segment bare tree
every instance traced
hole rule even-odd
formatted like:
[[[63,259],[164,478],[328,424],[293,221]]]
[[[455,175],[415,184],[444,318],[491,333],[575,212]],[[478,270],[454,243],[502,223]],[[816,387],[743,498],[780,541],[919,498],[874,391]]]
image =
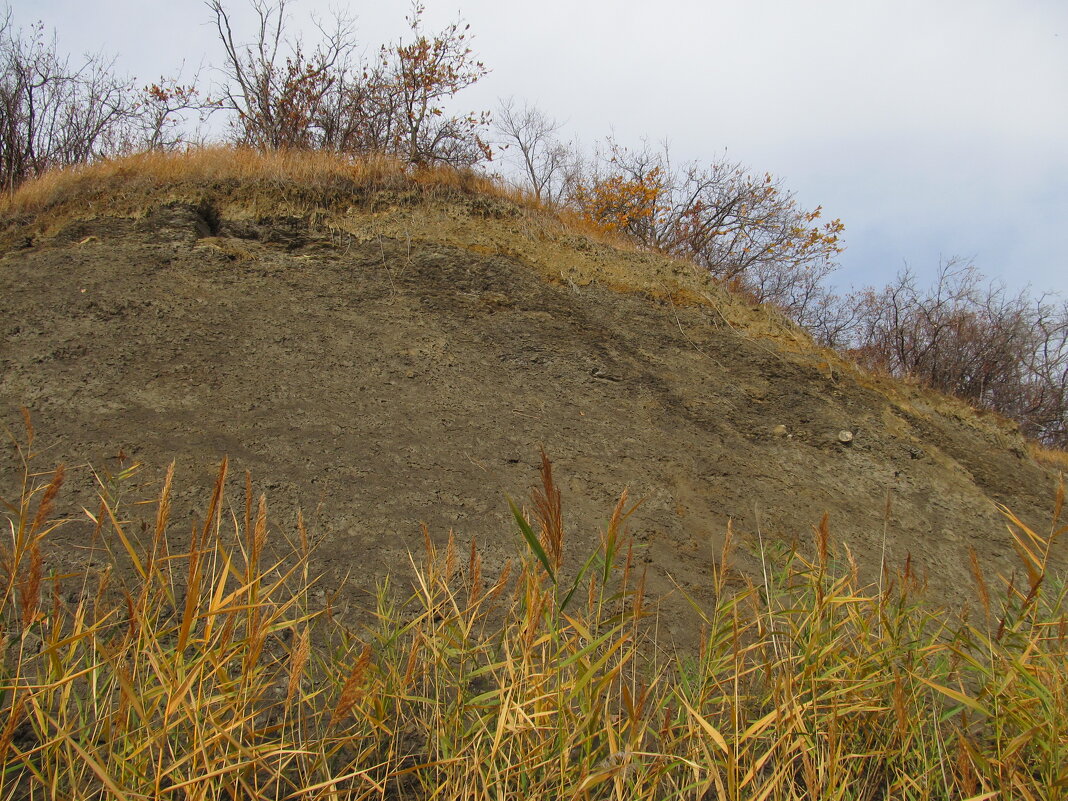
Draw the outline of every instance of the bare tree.
[[[87,56],[79,66],[71,67],[69,59],[59,56],[55,35],[47,36],[43,24],[37,23],[26,32],[14,31],[8,11],[0,24],[0,177],[6,190],[11,191],[26,179],[39,175],[48,169],[81,163],[118,150],[124,138],[125,127],[138,113],[132,98],[132,81],[116,78],[112,62],[99,55]]]
[[[927,385],[1018,420],[1024,433],[1055,445],[1068,446],[1068,303],[1047,295],[1034,298],[1027,292],[1010,293],[1003,285],[987,281],[968,260],[952,259],[942,263],[931,286],[924,288],[909,269],[881,290],[870,289],[839,296],[827,286],[826,279],[836,267],[841,222],[820,223],[821,208],[806,212],[772,175],[754,176],[732,163],[673,165],[667,147],[629,150],[609,140],[607,150],[596,157],[568,201],[593,224],[626,234],[639,244],[696,262],[729,287],[757,301],[774,303],[795,321],[809,329],[820,343],[850,351],[860,362],[897,376],[913,376]]]
[[[1024,420],[1024,430],[1042,441],[1068,450],[1068,301],[1061,298],[1041,298],[1035,305],[1035,324],[1038,346],[1031,355],[1027,366],[1032,377],[1029,383],[1028,406],[1014,416]]]
[[[447,102],[486,74],[485,66],[475,59],[469,44],[468,26],[456,21],[435,35],[426,35],[422,28],[423,4],[416,1],[407,20],[413,38],[380,47],[377,60],[355,71],[339,72],[321,107],[318,119],[323,136],[320,146],[344,152],[382,152],[416,165],[446,164],[468,168],[491,158],[491,149],[481,134],[489,115],[473,113],[450,115],[446,109]]]
[[[864,290],[841,299],[840,306],[855,311],[849,349],[860,362],[899,377],[913,376],[927,385],[1015,419],[1026,434],[1055,445],[1068,446],[1068,303],[1046,294],[1035,299],[1027,292],[1010,293],[1003,284],[988,281],[969,261],[955,257],[941,263],[931,286],[922,289],[915,274],[907,268],[882,290]]]
[[[846,351],[854,346],[860,318],[861,310],[850,296],[843,296],[824,284],[819,282],[811,291],[804,294],[804,301],[790,316],[807,330],[818,344],[841,351]]]
[[[199,75],[194,75],[190,82],[183,84],[179,78],[160,77],[159,81],[143,87],[136,102],[137,120],[128,137],[125,149],[133,152],[145,150],[173,150],[188,142],[189,135],[186,129],[184,115],[188,112],[194,112],[203,121],[212,108],[212,104],[201,96],[197,86]]]
[[[207,4],[214,16],[215,26],[224,50],[225,63],[222,69],[227,81],[218,104],[236,115],[237,138],[242,144],[269,149],[313,147],[316,143],[315,128],[326,97],[340,77],[347,75],[354,44],[351,20],[335,15],[331,27],[319,26],[322,39],[308,55],[300,41],[287,39],[288,0],[250,0],[257,20],[255,37],[248,44],[235,41],[230,15],[221,0],[208,0]]]
[[[525,104],[519,107],[513,98],[500,101],[495,118],[495,130],[500,139],[502,149],[511,154],[510,161],[522,176],[522,183],[537,199],[551,204],[557,202],[573,187],[577,172],[575,151],[557,137],[561,125],[538,108]]]
[[[485,67],[471,55],[468,28],[457,21],[431,37],[422,32],[423,4],[415,2],[408,20],[413,39],[380,48],[377,60],[369,64],[356,59],[352,20],[336,15],[328,26],[319,24],[320,41],[310,52],[299,39],[291,42],[287,33],[288,0],[250,0],[258,22],[252,42],[241,45],[235,38],[230,16],[220,0],[208,0],[225,56],[224,74],[227,80],[219,106],[234,113],[238,142],[261,148],[323,148],[347,153],[384,152],[414,164],[448,163],[457,166],[471,166],[490,157],[489,147],[479,135],[487,117],[472,113],[453,117],[446,113],[444,103],[485,75]]]

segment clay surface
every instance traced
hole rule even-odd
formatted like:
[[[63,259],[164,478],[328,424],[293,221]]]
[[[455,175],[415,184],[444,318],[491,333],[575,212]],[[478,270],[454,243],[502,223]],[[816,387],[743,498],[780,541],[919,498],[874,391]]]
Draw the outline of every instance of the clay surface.
[[[628,523],[653,596],[662,598],[660,631],[686,641],[697,623],[679,588],[701,603],[710,597],[709,573],[730,519],[738,538],[735,564],[745,575],[759,576],[758,549],[809,537],[826,511],[839,557],[849,554],[874,582],[883,563],[898,571],[909,555],[940,598],[953,605],[974,597],[967,550],[974,547],[989,572],[1009,575],[1017,564],[998,502],[1041,531],[1048,527],[1057,477],[1028,458],[1023,443],[1006,425],[944,410],[918,392],[907,404],[851,373],[729,323],[714,308],[567,278],[569,251],[559,246],[546,258],[560,269],[555,281],[518,254],[457,241],[414,219],[406,236],[392,230],[334,232],[299,217],[229,219],[180,204],[165,204],[138,218],[86,218],[10,246],[0,261],[0,412],[12,433],[21,431],[20,405],[30,408],[38,433],[39,469],[66,461],[70,474],[59,508],[74,520],[54,534],[49,557],[58,571],[93,558],[84,508],[94,509],[98,475],[119,470],[118,452],[145,467],[121,489],[132,498],[149,497],[171,459],[176,462],[175,537],[181,537],[204,507],[219,459],[230,456],[234,508],[241,506],[245,469],[269,500],[272,537],[293,537],[298,506],[319,545],[314,562],[326,590],[342,587],[335,604],[358,615],[372,606],[374,585],[388,574],[409,576],[409,553],[422,549],[421,523],[441,543],[452,529],[462,548],[476,538],[490,573],[519,552],[521,543],[505,497],[523,501],[538,477],[539,447],[550,454],[562,492],[572,564],[590,553],[622,489],[644,502]],[[12,448],[4,447],[0,496],[11,498],[20,479]],[[130,520],[151,519],[152,509],[126,506]],[[1060,543],[1054,561],[1064,567],[1066,543]]]

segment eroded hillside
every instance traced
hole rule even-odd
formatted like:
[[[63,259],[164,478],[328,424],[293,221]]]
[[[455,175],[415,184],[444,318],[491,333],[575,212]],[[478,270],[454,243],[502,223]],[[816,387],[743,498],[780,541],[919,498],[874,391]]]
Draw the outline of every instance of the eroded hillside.
[[[408,552],[421,548],[421,523],[440,541],[451,529],[464,547],[475,537],[491,571],[517,552],[506,496],[523,497],[537,478],[539,447],[550,455],[561,483],[570,552],[588,554],[622,489],[644,502],[629,522],[653,593],[666,598],[661,628],[684,640],[695,624],[676,587],[701,600],[709,591],[708,574],[730,519],[739,538],[736,565],[756,577],[758,533],[768,543],[807,537],[826,511],[834,538],[874,581],[881,561],[898,570],[909,554],[940,597],[953,602],[971,594],[968,548],[975,548],[988,569],[1008,573],[1017,563],[997,502],[1039,529],[1047,527],[1057,477],[1033,461],[1012,427],[945,399],[861,375],[771,313],[730,297],[680,263],[595,242],[537,211],[459,187],[434,191],[399,184],[350,194],[335,186],[327,204],[283,186],[274,208],[267,187],[245,196],[233,185],[138,185],[129,203],[49,205],[7,216],[0,272],[0,302],[4,328],[0,398],[7,427],[18,432],[22,404],[31,409],[43,450],[38,466],[71,465],[62,508],[78,519],[57,533],[56,566],[84,558],[91,527],[79,507],[93,507],[94,468],[115,471],[119,450],[146,465],[138,481],[156,481],[173,458],[182,490],[175,509],[190,518],[223,455],[269,496],[274,531],[289,531],[299,505],[321,543],[316,564],[341,591],[337,606],[367,609],[376,580],[408,567]],[[0,495],[9,496],[19,475],[8,449]]]

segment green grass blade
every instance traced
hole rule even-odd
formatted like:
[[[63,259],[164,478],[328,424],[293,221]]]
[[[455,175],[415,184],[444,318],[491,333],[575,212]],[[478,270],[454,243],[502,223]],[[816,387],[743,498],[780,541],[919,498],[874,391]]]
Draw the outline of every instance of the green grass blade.
[[[598,555],[595,550],[590,556],[580,570],[571,587],[565,595],[559,606],[560,611],[565,611],[572,597],[587,573],[594,563]]]
[[[540,562],[553,584],[557,583],[554,571],[546,553],[537,536],[513,500],[508,498],[509,505],[521,532],[528,546]]]

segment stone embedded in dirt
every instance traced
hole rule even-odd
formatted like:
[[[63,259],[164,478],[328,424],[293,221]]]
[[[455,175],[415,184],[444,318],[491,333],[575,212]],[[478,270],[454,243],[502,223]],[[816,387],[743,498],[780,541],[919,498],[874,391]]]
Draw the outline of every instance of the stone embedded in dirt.
[[[841,430],[838,434],[838,441],[844,444],[849,444],[853,441],[854,437],[853,432],[846,430]]]
[[[777,437],[786,437],[788,432],[787,426],[780,424],[775,426],[772,430],[772,434]]]

